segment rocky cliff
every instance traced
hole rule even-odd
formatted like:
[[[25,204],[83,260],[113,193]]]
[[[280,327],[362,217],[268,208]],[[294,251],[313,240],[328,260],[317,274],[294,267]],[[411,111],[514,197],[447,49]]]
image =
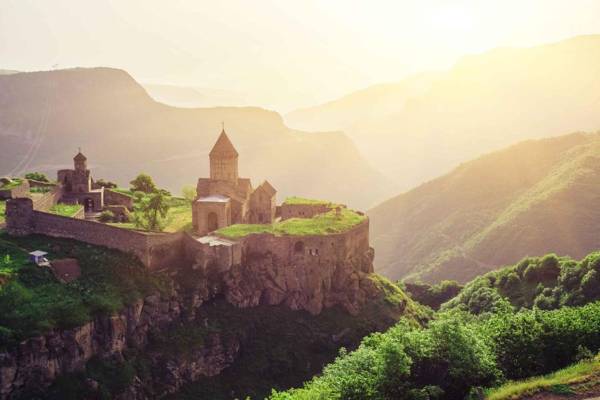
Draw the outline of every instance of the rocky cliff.
[[[59,376],[84,370],[87,362],[94,357],[123,361],[126,350],[147,348],[155,332],[170,329],[179,322],[190,317],[183,310],[187,299],[173,291],[167,296],[152,295],[138,301],[116,315],[97,318],[84,325],[70,330],[56,331],[24,341],[17,347],[0,353],[0,399],[8,399],[20,395],[24,396],[49,386]],[[195,380],[200,376],[213,376],[218,374],[233,362],[239,349],[239,342],[232,338],[225,342],[217,333],[207,336],[206,345],[183,358],[161,352],[149,352],[148,357],[156,371],[153,378],[161,378],[141,385],[135,382],[123,393],[118,397],[124,399],[148,399],[148,393],[159,389],[162,394],[176,392],[183,383]],[[87,383],[92,388],[97,384],[90,379]]]
[[[160,275],[168,288],[134,302],[115,315],[97,317],[84,325],[71,329],[51,332],[23,341],[19,345],[0,352],[0,399],[40,397],[45,399],[47,391],[56,386],[57,378],[76,376],[76,381],[84,382],[84,389],[94,393],[104,387],[90,372],[90,361],[107,360],[116,365],[144,364],[143,368],[137,366],[119,389],[110,393],[111,398],[127,400],[155,398],[175,393],[185,385],[203,378],[216,376],[236,363],[243,346],[257,346],[264,338],[254,333],[263,329],[275,332],[282,329],[282,318],[290,318],[286,325],[298,324],[298,331],[320,319],[327,321],[302,334],[307,343],[304,353],[318,349],[317,362],[302,361],[306,354],[294,355],[303,368],[299,376],[305,380],[334,357],[340,345],[351,347],[365,334],[389,326],[411,306],[407,300],[385,303],[386,293],[373,275],[373,251],[367,243],[363,249],[348,252],[338,250],[345,255],[334,260],[317,257],[284,260],[275,248],[273,252],[249,252],[243,256],[242,262],[226,269],[210,263],[190,262],[189,266]],[[360,238],[364,229],[352,236],[304,239],[308,246],[315,246],[319,243],[332,250],[342,248],[326,241],[343,240],[350,247],[353,237]],[[323,318],[324,311],[338,306],[347,312],[338,310]],[[270,314],[278,312],[278,319],[272,320]],[[282,242],[281,251],[292,243]],[[296,314],[289,309],[309,312]],[[250,307],[254,310],[241,310]]]

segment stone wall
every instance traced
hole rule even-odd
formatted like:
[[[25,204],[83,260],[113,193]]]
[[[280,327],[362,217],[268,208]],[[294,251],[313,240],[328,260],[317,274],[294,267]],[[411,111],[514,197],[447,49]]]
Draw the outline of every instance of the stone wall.
[[[241,240],[242,252],[241,263],[232,267],[224,276],[224,293],[229,302],[239,307],[250,307],[262,304],[274,305],[283,304],[294,310],[302,309],[317,315],[324,309],[338,304],[353,314],[357,314],[367,300],[377,292],[370,277],[373,272],[373,249],[369,247],[369,224],[367,220],[347,232],[338,234],[311,236],[275,236],[271,234],[256,234],[250,235]]]
[[[110,189],[104,189],[104,203],[108,205],[119,205],[124,206],[131,210],[133,209],[133,198],[125,194],[114,191]]]
[[[23,198],[8,201],[6,213],[7,229],[9,234],[18,235],[39,234],[74,239],[96,245],[104,246],[135,254],[148,269],[157,270],[178,264],[183,258],[183,248],[182,233],[149,233],[119,228],[96,222],[50,214],[45,212],[34,210],[31,199]]]
[[[27,180],[23,179],[22,184],[18,186],[11,189],[0,189],[0,200],[6,200],[14,198],[25,197],[29,197],[30,186]]]
[[[34,187],[53,188],[57,186],[57,184],[56,183],[48,182],[44,182],[31,179],[28,179],[28,181],[30,185],[30,187]]]
[[[313,216],[327,212],[331,210],[332,206],[328,204],[285,204],[285,203],[281,205],[281,211],[280,211],[282,220],[293,218],[312,218]]]
[[[32,200],[33,202],[33,208],[38,211],[48,212],[52,207],[52,206],[58,203],[62,196],[63,192],[62,187],[54,185],[54,188],[50,191],[42,194],[38,196],[34,196]]]

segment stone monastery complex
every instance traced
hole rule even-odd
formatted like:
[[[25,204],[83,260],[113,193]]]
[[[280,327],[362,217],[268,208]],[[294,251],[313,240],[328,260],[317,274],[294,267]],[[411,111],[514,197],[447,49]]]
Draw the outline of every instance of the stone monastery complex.
[[[25,180],[26,187],[45,186],[43,197],[32,197],[22,188],[13,192],[6,204],[6,229],[8,234],[21,236],[39,234],[72,239],[132,253],[150,270],[157,271],[189,266],[202,272],[202,276],[216,276],[218,281],[207,285],[207,297],[211,296],[209,287],[218,288],[232,304],[242,307],[264,304],[285,304],[294,309],[304,309],[316,314],[326,307],[339,304],[352,313],[357,312],[368,296],[375,292],[370,276],[373,271],[373,250],[369,244],[369,220],[363,213],[326,202],[295,198],[276,205],[276,189],[267,180],[254,189],[249,179],[238,177],[238,153],[223,129],[210,153],[210,178],[198,178],[195,197],[191,207],[192,229],[173,233],[141,231],[99,222],[96,217],[102,211],[110,210],[117,218],[126,216],[133,208],[134,198],[118,191],[102,187],[93,180],[84,155],[80,151],[74,158],[74,168],[58,171],[57,182],[53,184]],[[49,212],[56,203],[77,204],[83,206],[75,216],[67,217]]]

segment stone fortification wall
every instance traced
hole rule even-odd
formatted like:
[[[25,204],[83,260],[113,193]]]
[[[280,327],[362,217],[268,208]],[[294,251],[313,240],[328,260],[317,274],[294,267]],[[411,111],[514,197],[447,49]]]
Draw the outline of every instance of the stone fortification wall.
[[[177,264],[181,261],[183,252],[182,243],[182,233],[147,233],[119,228],[96,222],[50,214],[45,212],[34,210],[31,199],[24,198],[13,200],[7,203],[7,232],[14,235],[41,234],[52,236],[75,239],[92,244],[104,246],[135,254],[145,266],[152,270],[156,270]]]
[[[52,206],[58,203],[63,194],[62,187],[54,185],[52,190],[43,194],[39,196],[34,196],[33,200],[33,208],[38,211],[42,211],[45,212],[49,211]]]
[[[327,212],[331,210],[332,206],[328,204],[285,204],[285,203],[281,205],[280,213],[282,220],[293,218],[312,218],[313,216]]]
[[[105,204],[110,205],[119,205],[124,206],[131,210],[133,209],[133,198],[127,195],[108,189],[104,189],[104,200]]]
[[[302,309],[318,315],[323,309],[338,304],[352,314],[356,314],[367,300],[377,293],[370,275],[373,271],[373,251],[369,246],[369,223],[367,219],[348,232],[337,234],[313,236],[275,236],[271,234],[258,234],[250,235],[241,240],[242,250],[241,263],[232,267],[224,276],[224,293],[229,302],[239,307],[249,307],[261,304],[284,304],[292,309]]]
[[[11,189],[0,189],[0,199],[5,200],[14,198],[27,197],[29,196],[30,186],[28,180],[23,180],[22,184],[18,186]]]
[[[57,186],[57,184],[56,183],[48,182],[44,182],[31,179],[28,179],[30,186],[31,187],[53,188]]]
[[[196,269],[200,268],[205,271],[209,271],[219,273],[223,273],[231,269],[232,265],[239,265],[242,261],[242,245],[238,242],[234,242],[224,241],[221,245],[219,242],[203,240],[186,232],[183,236],[183,251],[186,256],[186,260]]]

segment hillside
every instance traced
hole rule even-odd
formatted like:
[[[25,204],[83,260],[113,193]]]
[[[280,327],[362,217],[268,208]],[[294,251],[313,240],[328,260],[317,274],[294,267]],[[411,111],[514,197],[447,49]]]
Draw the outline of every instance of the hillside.
[[[240,154],[240,175],[253,178],[256,185],[266,178],[278,189],[280,198],[300,193],[317,198],[327,198],[362,209],[385,197],[392,190],[385,179],[362,159],[352,142],[341,133],[318,134],[295,131],[287,128],[277,113],[253,107],[181,108],[164,105],[153,100],[144,89],[124,71],[105,68],[94,68],[0,75],[0,140],[5,150],[0,158],[0,175],[15,175],[34,170],[48,173],[52,178],[58,169],[70,165],[78,147],[82,147],[88,158],[95,177],[113,180],[126,185],[140,170],[152,175],[159,185],[178,193],[183,185],[194,184],[199,176],[208,176],[208,152],[214,143],[223,121]],[[357,191],[355,187],[368,187],[369,190]]]
[[[554,252],[579,259],[600,246],[600,134],[577,133],[548,139],[527,141],[463,164],[452,172],[387,201],[370,211],[372,240],[376,253],[376,270],[392,279],[405,278],[433,281],[452,279],[462,282],[503,265],[512,264],[529,255],[538,255]]]
[[[288,114],[285,119],[290,126],[301,128],[342,130],[352,138],[369,161],[377,168],[394,179],[405,190],[448,171],[462,162],[525,139],[545,137],[575,130],[596,130],[600,125],[600,73],[600,34],[577,37],[557,43],[527,48],[501,48],[481,54],[464,57],[450,70],[430,75],[426,85],[418,86],[412,77],[395,84],[376,86],[321,106]]]

